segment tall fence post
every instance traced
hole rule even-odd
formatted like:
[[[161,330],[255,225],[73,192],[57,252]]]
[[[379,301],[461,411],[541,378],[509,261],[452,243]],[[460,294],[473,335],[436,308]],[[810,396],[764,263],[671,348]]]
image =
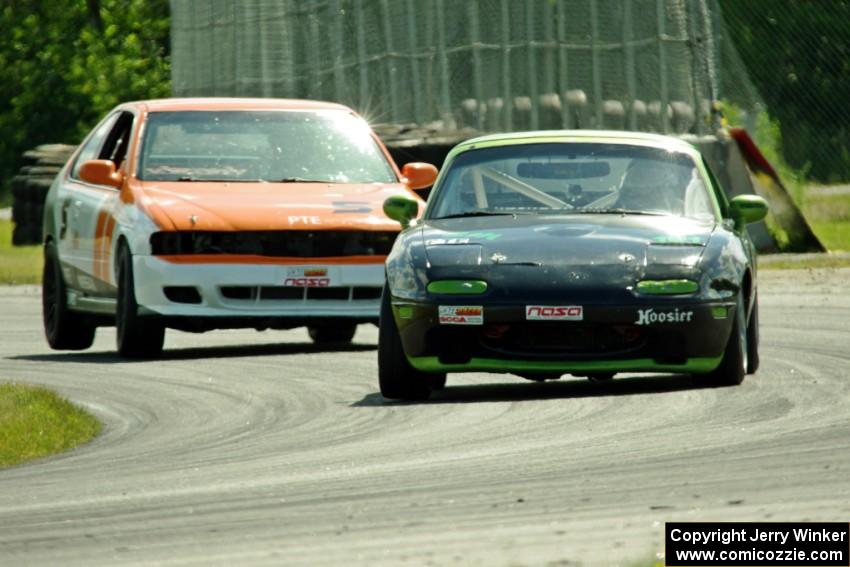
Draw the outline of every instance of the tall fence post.
[[[388,0],[382,0],[380,4],[380,9],[382,13],[382,21],[383,25],[385,50],[384,58],[386,66],[387,78],[389,84],[390,112],[392,123],[398,123],[400,114],[399,111],[399,94],[397,80],[398,74],[395,67],[397,54],[395,53],[392,35],[392,26],[390,16],[390,11]]]
[[[633,15],[632,10],[633,4],[633,0],[623,0],[623,39],[625,75],[627,88],[627,95],[628,99],[627,106],[628,125],[629,129],[634,131],[638,129],[637,118],[634,104],[637,97],[636,80],[635,57],[633,38]]]
[[[558,93],[562,100],[562,123],[564,128],[568,129],[573,126],[568,102],[566,98],[566,94],[569,89],[568,62],[568,53],[566,43],[566,22],[567,14],[565,6],[565,0],[558,0],[557,34],[558,42]]]
[[[453,127],[454,123],[451,105],[451,98],[449,88],[449,79],[450,77],[448,59],[446,51],[446,39],[445,28],[446,24],[444,6],[444,0],[436,0],[436,18],[438,46],[439,69],[441,81],[440,90],[440,94],[441,118],[444,122],[444,127]]]
[[[306,16],[309,24],[309,36],[308,51],[312,77],[311,84],[307,90],[312,98],[322,98],[321,89],[323,84],[319,54],[322,49],[322,39],[319,29],[318,2],[314,0],[312,8]]]
[[[345,87],[345,79],[342,65],[344,58],[343,16],[342,11],[341,0],[331,0],[330,5],[331,14],[330,19],[332,23],[333,48],[331,56],[331,60],[333,67],[334,88],[335,98],[337,101],[348,102]]]
[[[420,66],[418,50],[418,41],[417,26],[414,7],[414,0],[406,0],[407,24],[408,29],[407,33],[409,53],[411,64],[412,85],[409,85],[408,92],[412,91],[413,99],[413,106],[415,121],[420,124],[424,122],[422,99],[422,93],[425,87],[421,81]]]
[[[359,76],[359,103],[361,112],[367,112],[369,109],[369,87],[368,72],[367,49],[366,44],[363,0],[356,0],[355,5],[355,22],[357,33],[357,53]]]
[[[511,72],[510,49],[511,24],[509,0],[501,0],[501,11],[502,51],[502,90],[504,121],[504,127],[505,131],[511,131],[513,128],[513,101],[511,79]]]
[[[482,108],[484,103],[481,54],[480,47],[481,42],[480,33],[480,26],[478,5],[478,1],[467,1],[468,10],[470,35],[470,40],[472,52],[473,72],[473,90],[476,101],[476,127],[479,131],[483,130],[484,125]]]
[[[692,101],[695,120],[695,133],[700,134],[704,133],[705,127],[701,96],[703,93],[701,76],[703,71],[703,55],[699,46],[705,45],[702,41],[698,41],[699,35],[699,29],[696,21],[699,11],[697,4],[698,0],[691,0],[686,3],[686,17],[688,24],[688,32],[691,57],[691,66]]]
[[[669,100],[669,90],[667,73],[668,67],[666,44],[667,39],[666,34],[666,0],[656,0],[656,8],[658,47],[659,67],[660,116],[661,130],[665,133],[669,132],[670,126],[667,111]]]
[[[592,71],[593,88],[594,92],[593,96],[595,111],[595,128],[601,128],[603,121],[602,86],[600,62],[599,60],[598,13],[598,7],[597,0],[590,0],[591,26],[591,49]]]
[[[721,66],[717,64],[721,52],[717,44],[720,36],[715,34],[715,29],[720,29],[715,19],[718,15],[719,8],[712,12],[709,8],[706,0],[700,0],[700,10],[703,23],[703,30],[705,49],[705,62],[711,108],[709,111],[711,116],[711,131],[717,130],[721,125],[719,116],[713,109],[713,104],[720,99],[720,72]]]
[[[536,47],[534,39],[534,21],[537,3],[530,1],[526,1],[526,23],[528,80],[529,94],[531,101],[531,107],[530,126],[533,131],[539,128],[539,94],[537,66]]]

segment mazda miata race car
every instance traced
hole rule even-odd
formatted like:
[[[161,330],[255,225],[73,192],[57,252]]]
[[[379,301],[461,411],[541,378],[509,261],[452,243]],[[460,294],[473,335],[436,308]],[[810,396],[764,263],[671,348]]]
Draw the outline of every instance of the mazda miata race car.
[[[53,349],[83,349],[91,346],[97,325],[116,325],[118,349],[123,356],[153,356],[162,351],[165,327],[197,332],[220,328],[289,328],[306,325],[316,343],[350,341],[359,322],[377,322],[385,259],[401,227],[382,213],[382,204],[389,195],[418,200],[412,190],[432,185],[437,169],[427,164],[406,164],[401,173],[367,123],[345,106],[311,101],[215,98],[141,101],[119,105],[98,124],[59,173],[46,198],[44,224],[43,320],[48,342]]]
[[[405,227],[386,261],[386,283],[382,297],[378,361],[380,390],[387,399],[422,399],[445,384],[447,372],[510,372],[536,381],[568,374],[606,380],[621,372],[658,372],[701,375],[709,384],[735,385],[758,368],[758,318],[755,252],[744,226],[766,216],[767,202],[755,195],[738,196],[729,201],[696,148],[676,138],[638,133],[593,131],[562,131],[503,134],[481,137],[460,144],[451,151],[433,189],[421,219],[415,220],[417,204],[402,196],[389,197],[383,209]]]

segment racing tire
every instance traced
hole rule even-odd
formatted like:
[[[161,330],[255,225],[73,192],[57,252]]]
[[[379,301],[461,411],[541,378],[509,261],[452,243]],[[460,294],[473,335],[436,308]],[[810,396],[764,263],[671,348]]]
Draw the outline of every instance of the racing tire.
[[[42,306],[43,324],[46,338],[50,347],[55,350],[83,350],[89,348],[94,340],[96,328],[92,323],[86,321],[85,317],[68,309],[67,302],[67,291],[62,273],[56,248],[52,242],[47,242],[44,249],[44,269],[42,279]]]
[[[147,318],[138,316],[138,306],[135,295],[132,256],[126,245],[120,245],[117,262],[118,270],[118,297],[116,309],[116,338],[118,354],[126,358],[150,358],[155,357],[161,353],[163,348],[165,329],[163,325],[157,321]]]
[[[378,356],[378,371],[380,392],[384,398],[411,401],[420,401],[425,400],[430,396],[432,389],[438,389],[445,385],[445,374],[429,373],[420,372],[411,366],[404,353],[397,325],[392,312],[389,289],[386,285],[383,291],[380,310]]]
[[[753,305],[747,329],[747,365],[746,374],[752,374],[756,373],[760,365],[759,348],[760,333],[759,328],[758,305],[758,296],[754,293],[753,300]]]
[[[735,315],[731,332],[720,365],[713,371],[703,376],[708,384],[714,386],[732,386],[741,384],[749,368],[747,358],[748,353],[746,316],[743,295],[739,293],[736,304]]]
[[[308,333],[313,342],[317,345],[340,345],[349,344],[352,340],[356,332],[357,324],[340,321],[341,322],[323,323],[308,327]]]
[[[445,388],[447,380],[447,375],[443,373],[441,374],[425,374],[425,380],[428,386],[432,391],[441,390]]]

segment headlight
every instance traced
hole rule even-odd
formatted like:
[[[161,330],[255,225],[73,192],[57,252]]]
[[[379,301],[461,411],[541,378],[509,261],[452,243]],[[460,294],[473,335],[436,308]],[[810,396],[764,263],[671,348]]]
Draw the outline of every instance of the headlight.
[[[483,294],[487,289],[487,282],[479,280],[437,280],[429,283],[427,289],[428,293],[454,295],[470,295]]]
[[[637,283],[636,290],[639,294],[654,295],[680,295],[696,293],[699,289],[699,284],[694,281],[686,279],[672,279],[668,280],[644,280]]]

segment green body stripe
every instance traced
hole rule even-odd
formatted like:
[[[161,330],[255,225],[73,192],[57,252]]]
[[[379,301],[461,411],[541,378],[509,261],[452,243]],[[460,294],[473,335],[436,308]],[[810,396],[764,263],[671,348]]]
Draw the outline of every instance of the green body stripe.
[[[585,372],[643,372],[706,373],[712,371],[720,364],[722,357],[691,358],[682,364],[666,364],[658,363],[651,359],[605,360],[591,361],[535,361],[505,360],[482,358],[473,358],[466,364],[441,364],[437,357],[408,357],[410,364],[418,370],[425,372],[503,372],[510,373],[539,372],[543,373],[554,372],[572,373]]]

